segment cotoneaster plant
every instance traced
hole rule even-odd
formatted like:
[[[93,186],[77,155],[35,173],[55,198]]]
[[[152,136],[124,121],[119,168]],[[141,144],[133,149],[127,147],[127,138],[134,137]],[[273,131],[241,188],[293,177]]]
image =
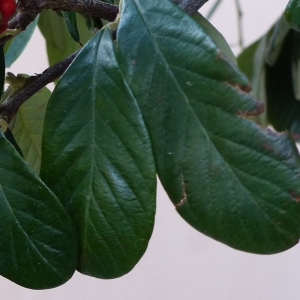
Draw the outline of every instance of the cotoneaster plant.
[[[283,16],[263,38],[244,50],[236,59],[224,38],[198,11],[208,0],[151,0],[98,1],[18,0],[17,11],[0,38],[0,80],[2,87],[7,84],[0,101],[0,274],[18,284],[31,289],[44,289],[58,286],[70,279],[76,270],[86,275],[106,279],[120,277],[131,271],[145,252],[153,230],[156,204],[156,179],[158,175],[177,212],[195,229],[235,249],[260,254],[272,254],[287,250],[297,244],[300,236],[300,162],[295,143],[300,133],[299,45],[298,20],[298,1],[290,1],[286,14],[288,23]],[[4,72],[22,53],[37,25],[46,41],[50,67],[40,75],[13,74]],[[14,1],[0,1],[2,32],[15,10]],[[44,86],[54,81],[57,85],[52,93]],[[265,128],[270,123],[278,132]]]

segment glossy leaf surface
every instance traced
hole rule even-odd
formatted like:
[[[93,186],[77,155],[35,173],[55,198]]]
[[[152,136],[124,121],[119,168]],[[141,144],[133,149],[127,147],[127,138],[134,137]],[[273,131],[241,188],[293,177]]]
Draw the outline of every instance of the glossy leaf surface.
[[[63,207],[55,196],[36,175],[8,141],[4,137],[2,133],[0,133],[0,215],[0,274],[5,277],[27,288],[38,289],[51,288],[62,284],[68,280],[74,272],[77,262],[77,246],[74,229],[71,220]]]
[[[117,36],[118,50],[123,73],[134,94],[137,99],[151,137],[158,173],[163,185],[181,216],[198,230],[230,246],[241,250],[258,253],[275,253],[290,248],[298,242],[300,234],[300,205],[299,201],[300,189],[300,165],[297,151],[290,138],[260,128],[254,123],[242,117],[259,114],[264,108],[246,92],[250,89],[247,78],[219,52],[215,45],[200,26],[186,14],[166,0],[124,0],[122,13]]]
[[[10,127],[17,143],[21,149],[25,159],[38,175],[40,170],[41,158],[41,148],[43,129],[44,118],[47,105],[48,101],[50,97],[51,93],[47,88],[44,88],[39,91],[22,105],[13,121],[11,122]]]
[[[50,98],[46,113],[43,139],[41,176],[63,203],[73,218],[80,236],[80,258],[78,270],[85,274],[102,278],[112,278],[124,275],[134,267],[145,251],[152,232],[154,222],[156,181],[154,162],[149,138],[138,106],[122,77],[115,57],[113,45],[109,32],[99,31],[82,50],[63,76]]]

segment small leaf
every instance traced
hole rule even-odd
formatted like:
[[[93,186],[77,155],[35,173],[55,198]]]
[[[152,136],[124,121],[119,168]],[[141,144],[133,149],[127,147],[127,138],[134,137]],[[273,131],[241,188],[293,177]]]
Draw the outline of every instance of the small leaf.
[[[77,24],[77,20],[76,13],[71,11],[62,11],[67,27],[69,33],[74,40],[75,41],[80,44],[80,38],[78,29]]]
[[[216,45],[221,51],[232,63],[237,64],[237,62],[236,58],[227,42],[221,33],[205,18],[199,13],[198,12],[193,15],[193,19],[197,22],[210,37]]]
[[[20,108],[17,114],[10,127],[18,145],[19,145],[21,149],[25,159],[27,161],[37,174],[39,173],[41,161],[41,148],[43,129],[44,118],[47,105],[48,101],[50,97],[51,93],[47,88],[43,88],[33,96],[24,103]]]
[[[0,216],[0,274],[18,284],[31,289],[42,289],[55,287],[64,283],[73,275],[77,262],[77,249],[75,233],[70,218],[56,197],[35,174],[0,132],[0,134]]]
[[[297,31],[300,31],[300,1],[298,0],[290,0],[285,10],[285,17],[287,21],[292,28]]]
[[[123,0],[122,13],[117,35],[117,44],[122,72],[138,102],[151,138],[158,175],[176,209],[185,220],[198,230],[236,249],[257,253],[274,253],[283,251],[297,244],[300,236],[300,165],[297,149],[288,136],[263,129],[243,117],[256,115],[262,111],[263,105],[254,100],[247,92],[250,88],[246,77],[230,62],[223,56],[219,56],[219,51],[204,30],[186,14],[167,0]]]
[[[29,24],[25,31],[23,31],[13,38],[11,43],[10,43],[8,48],[6,49],[5,56],[5,64],[7,68],[11,66],[21,54],[26,47],[36,27],[38,20],[39,16],[37,16],[34,21]]]
[[[147,247],[153,229],[155,209],[155,198],[156,184],[155,169],[149,137],[136,101],[128,88],[118,67],[109,30],[98,32],[81,51],[60,80],[49,101],[46,113],[43,138],[41,176],[62,202],[71,215],[78,230],[80,241],[80,257],[78,270],[85,274],[101,278],[113,278],[121,276],[130,271],[140,259]]]

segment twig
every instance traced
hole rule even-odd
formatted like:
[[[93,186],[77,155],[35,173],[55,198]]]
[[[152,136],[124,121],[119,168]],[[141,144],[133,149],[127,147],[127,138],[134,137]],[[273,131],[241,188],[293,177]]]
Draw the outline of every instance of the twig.
[[[215,12],[216,10],[219,6],[219,4],[223,1],[221,0],[216,0],[216,1],[210,10],[206,17],[208,20],[210,19]]]
[[[70,55],[69,57],[45,70],[42,74],[35,76],[29,77],[27,81],[34,80],[31,84],[23,89],[17,94],[8,100],[0,106],[0,117],[9,123],[16,114],[20,106],[27,100],[41,89],[61,76],[65,71],[78,54],[79,50]]]
[[[238,42],[241,49],[242,50],[244,46],[243,35],[243,30],[242,19],[243,15],[241,7],[239,0],[235,0],[235,3],[237,11],[238,30]]]

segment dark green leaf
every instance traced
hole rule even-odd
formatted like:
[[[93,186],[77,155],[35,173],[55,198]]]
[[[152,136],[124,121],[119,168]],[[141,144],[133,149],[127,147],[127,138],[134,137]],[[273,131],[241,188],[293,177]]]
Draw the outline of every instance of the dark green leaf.
[[[33,96],[29,99],[20,107],[16,116],[12,122],[10,123],[10,127],[18,144],[22,150],[25,159],[38,175],[40,169],[41,157],[41,145],[42,141],[43,127],[45,112],[51,93],[47,88],[43,88]]]
[[[276,253],[287,249],[298,243],[300,235],[300,167],[297,149],[291,140],[287,137],[259,127],[254,123],[241,117],[258,114],[262,109],[262,105],[256,101],[246,92],[249,88],[247,79],[235,66],[222,56],[201,27],[194,22],[189,16],[166,0],[124,0],[122,13],[117,36],[119,55],[123,73],[139,104],[146,123],[154,150],[157,170],[162,183],[175,206],[184,219],[197,229],[210,236],[237,249],[258,253]]]
[[[18,58],[26,47],[36,27],[38,20],[39,17],[36,17],[34,21],[30,23],[26,30],[20,33],[15,37],[13,39],[6,51],[5,54],[5,63],[6,67],[10,67],[14,61]]]
[[[145,251],[152,232],[154,220],[156,183],[154,162],[149,138],[138,106],[123,78],[115,58],[112,40],[109,32],[100,31],[82,50],[63,76],[50,98],[46,113],[43,138],[41,176],[63,203],[72,216],[80,236],[80,259],[78,269],[82,273],[101,278],[112,278],[124,275],[134,267]]]
[[[284,42],[282,50],[276,62],[273,66],[266,66],[266,79],[267,101],[267,115],[269,120],[276,130],[281,131],[289,130],[289,132],[293,134],[295,138],[299,140],[300,136],[300,102],[295,97],[293,85],[292,70],[291,58],[294,50],[295,40],[297,48],[300,38],[300,34],[295,31],[290,31]]]
[[[274,65],[277,59],[280,54],[283,43],[285,38],[291,29],[284,17],[285,16],[282,16],[271,29],[267,34],[268,38],[268,43],[265,55],[265,59],[268,65],[272,66],[273,65]]]
[[[71,11],[62,11],[67,27],[69,33],[74,40],[75,41],[80,44],[80,38],[78,29],[77,24],[77,20],[76,13]]]
[[[290,0],[287,6],[285,11],[285,15],[286,19],[291,27],[295,30],[300,31],[300,1],[298,0]]]
[[[62,284],[68,280],[74,272],[77,262],[77,248],[74,230],[70,218],[56,197],[35,174],[7,140],[0,133],[0,164],[1,168],[0,181],[0,274],[22,286],[34,289],[40,289],[51,288]]]
[[[20,147],[19,146],[16,141],[10,129],[11,128],[7,128],[6,132],[4,134],[6,139],[13,145],[16,150],[20,155],[20,156],[24,157]]]

